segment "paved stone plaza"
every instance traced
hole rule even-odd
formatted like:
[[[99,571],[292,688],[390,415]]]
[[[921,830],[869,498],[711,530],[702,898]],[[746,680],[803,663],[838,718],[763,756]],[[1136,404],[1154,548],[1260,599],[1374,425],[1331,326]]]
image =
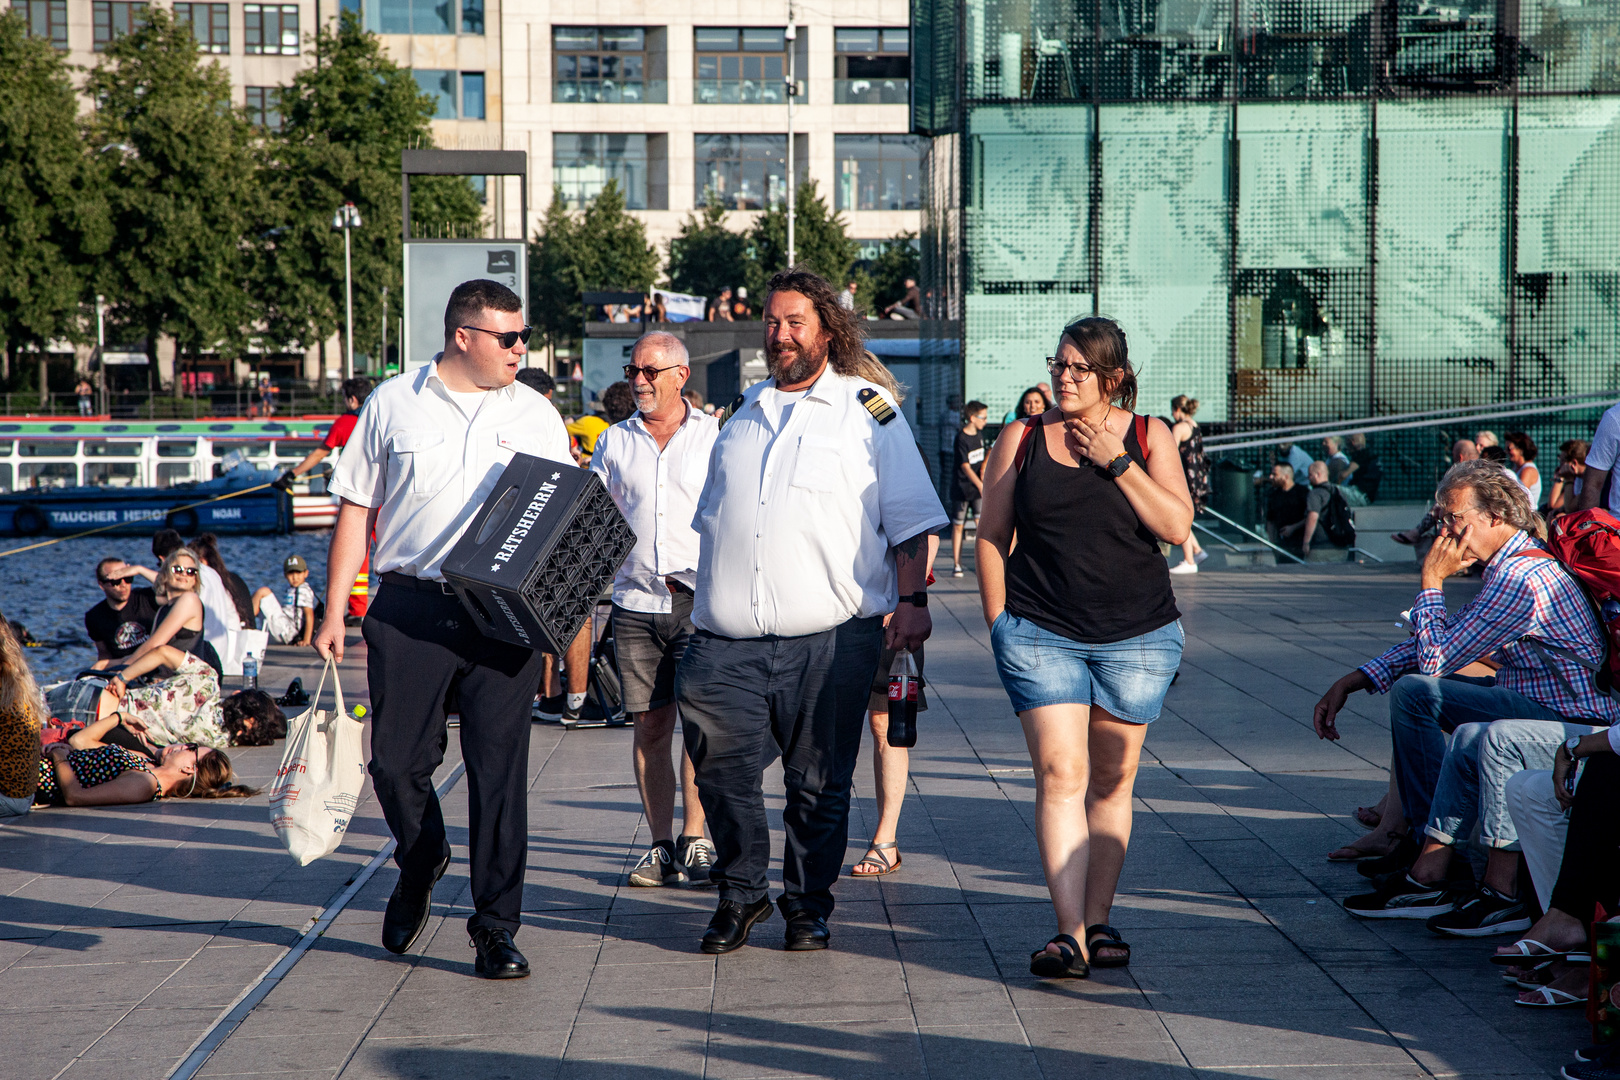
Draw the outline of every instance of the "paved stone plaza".
[[[1032,834],[1033,783],[1019,726],[997,681],[971,577],[936,585],[926,712],[900,829],[904,869],[881,882],[841,881],[829,953],[782,953],[778,916],[756,927],[752,945],[728,957],[703,957],[695,946],[714,904],[713,892],[629,889],[622,881],[647,841],[630,772],[630,732],[534,726],[530,762],[530,862],[521,945],[536,971],[529,980],[490,983],[472,977],[466,851],[459,846],[414,955],[396,959],[378,945],[381,912],[396,873],[385,865],[196,1073],[201,1076],[502,1078],[996,1077],[1285,1077],[1303,1080],[1549,1076],[1587,1036],[1582,1012],[1520,1009],[1486,957],[1493,943],[1438,940],[1417,923],[1360,923],[1337,906],[1363,879],[1322,854],[1358,834],[1350,812],[1385,787],[1389,732],[1382,699],[1355,698],[1337,746],[1317,740],[1309,710],[1333,677],[1400,636],[1394,615],[1410,603],[1417,577],[1409,564],[1212,572],[1176,582],[1189,636],[1181,677],[1149,735],[1139,783],[1134,840],[1112,920],[1137,950],[1131,967],[1057,985],[1031,979],[1026,963],[1054,930]],[[311,924],[388,838],[369,794],[338,854],[299,870],[276,842],[259,799],[40,812],[0,830],[0,1001],[6,1080],[162,1079]],[[874,818],[869,744],[862,754],[848,862],[859,857]],[[260,784],[273,772],[281,748],[237,752],[243,776]],[[267,679],[278,691],[298,664],[312,689],[315,670],[296,651],[282,650]],[[465,778],[445,799],[453,842],[465,838]],[[352,700],[364,698],[360,649],[345,669]]]

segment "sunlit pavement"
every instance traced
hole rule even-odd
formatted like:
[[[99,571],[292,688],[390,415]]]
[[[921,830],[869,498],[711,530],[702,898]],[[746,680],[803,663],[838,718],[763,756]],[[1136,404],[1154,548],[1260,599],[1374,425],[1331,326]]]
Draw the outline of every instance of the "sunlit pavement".
[[[1322,855],[1360,833],[1350,814],[1382,793],[1390,748],[1384,700],[1360,696],[1341,719],[1342,743],[1321,743],[1310,729],[1310,708],[1332,678],[1401,635],[1394,616],[1412,601],[1416,572],[1408,565],[1213,572],[1175,581],[1189,636],[1181,677],[1147,738],[1132,846],[1111,921],[1136,948],[1131,968],[1055,985],[1028,976],[1028,955],[1054,932],[1032,831],[1033,781],[1018,724],[997,681],[971,575],[935,585],[928,699],[899,833],[904,867],[882,881],[840,881],[830,952],[783,953],[779,917],[759,924],[749,947],[718,959],[696,951],[715,898],[710,891],[629,889],[623,879],[648,842],[630,773],[630,732],[534,725],[529,767],[531,851],[520,944],[535,969],[526,981],[477,980],[463,925],[470,903],[464,846],[435,893],[434,918],[411,956],[394,958],[378,945],[381,911],[397,875],[385,865],[197,1073],[202,1076],[495,1078],[1000,1077],[1548,1077],[1587,1036],[1581,1010],[1523,1010],[1486,958],[1494,942],[1435,939],[1417,922],[1360,923],[1337,905],[1364,880]],[[304,869],[295,868],[270,831],[263,798],[40,813],[0,829],[0,1035],[6,1078],[164,1077],[333,899],[387,838],[369,791],[340,851]],[[862,752],[847,864],[860,857],[874,820],[869,741]],[[311,690],[318,668],[281,649],[265,679],[279,691],[297,663]],[[240,771],[254,783],[272,774],[280,748],[239,752]],[[444,800],[454,843],[465,842],[465,779]],[[352,701],[363,698],[363,649],[344,667]]]

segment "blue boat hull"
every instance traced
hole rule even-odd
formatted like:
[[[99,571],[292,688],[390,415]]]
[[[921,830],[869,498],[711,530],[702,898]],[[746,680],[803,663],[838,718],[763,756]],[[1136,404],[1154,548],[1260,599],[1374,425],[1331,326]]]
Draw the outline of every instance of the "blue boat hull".
[[[72,488],[30,491],[0,496],[0,536],[66,535],[100,529],[99,535],[150,535],[159,528],[170,527],[189,537],[204,532],[223,534],[278,534],[292,531],[293,517],[291,497],[272,488],[217,501],[205,502],[229,491],[210,483],[169,488]]]

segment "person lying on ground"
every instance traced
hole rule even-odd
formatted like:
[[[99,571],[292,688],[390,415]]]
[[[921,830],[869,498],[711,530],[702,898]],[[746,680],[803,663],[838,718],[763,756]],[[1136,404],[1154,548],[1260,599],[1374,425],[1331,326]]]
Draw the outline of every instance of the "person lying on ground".
[[[1593,686],[1587,668],[1555,654],[1545,661],[1522,640],[1529,636],[1594,665],[1603,659],[1603,636],[1584,591],[1563,566],[1543,553],[1544,528],[1515,479],[1494,463],[1470,461],[1453,466],[1442,481],[1435,500],[1442,509],[1441,533],[1422,565],[1421,588],[1410,612],[1413,636],[1336,681],[1314,708],[1313,724],[1320,738],[1338,740],[1337,715],[1353,691],[1388,693],[1394,752],[1394,772],[1404,823],[1428,824],[1445,754],[1446,736],[1461,724],[1515,718],[1554,722],[1610,723],[1620,709]],[[1446,578],[1477,562],[1485,565],[1480,595],[1453,614],[1446,611],[1442,588]],[[1499,665],[1493,677],[1467,677],[1459,672],[1484,656]]]
[[[97,659],[91,667],[101,669],[130,655],[148,638],[155,624],[159,605],[152,589],[133,589],[133,579],[140,571],[117,557],[106,557],[98,563],[95,570],[97,583],[105,597],[85,613],[84,622],[87,634],[97,648]]]
[[[33,799],[33,806],[83,806],[139,804],[163,798],[231,798],[252,796],[257,790],[233,783],[232,763],[222,751],[195,743],[177,743],[165,748],[157,762],[119,745],[81,738],[81,747],[58,742],[46,748],[39,764],[38,784]]]

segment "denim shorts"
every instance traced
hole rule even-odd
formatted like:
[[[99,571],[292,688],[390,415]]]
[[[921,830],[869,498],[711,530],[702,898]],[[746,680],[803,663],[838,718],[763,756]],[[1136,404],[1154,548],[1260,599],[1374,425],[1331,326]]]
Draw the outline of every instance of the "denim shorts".
[[[1074,641],[1004,610],[991,627],[991,641],[1001,679],[1016,713],[1050,705],[1075,704],[1099,707],[1122,721],[1147,724],[1159,716],[1165,695],[1178,669],[1185,639],[1179,620],[1139,636],[1107,644],[1090,644]]]
[[[107,685],[107,680],[99,678],[82,678],[70,682],[60,683],[45,689],[43,696],[51,716],[65,723],[80,722],[87,726],[96,722],[99,716],[100,698]]]

